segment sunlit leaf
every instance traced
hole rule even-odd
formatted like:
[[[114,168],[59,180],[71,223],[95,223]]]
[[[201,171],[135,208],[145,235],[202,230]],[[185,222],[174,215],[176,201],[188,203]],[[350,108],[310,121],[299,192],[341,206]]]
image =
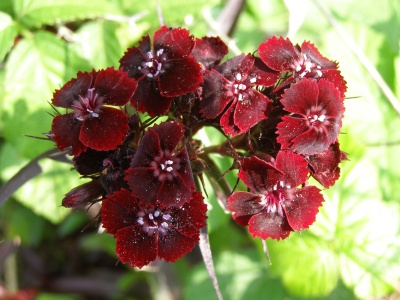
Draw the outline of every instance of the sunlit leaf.
[[[119,67],[119,60],[122,56],[125,49],[122,49],[116,34],[117,24],[109,21],[93,21],[85,24],[78,30],[75,36],[75,41],[82,57],[86,58],[90,63],[98,69],[112,66]]]
[[[11,48],[13,44],[14,40],[17,35],[17,31],[16,26],[12,19],[9,15],[4,13],[0,11],[0,61],[2,61],[3,60],[5,56]]]
[[[71,21],[79,19],[91,18],[107,14],[118,13],[115,7],[108,0],[89,0],[85,1],[77,0],[59,0],[55,1],[49,0],[14,0],[14,10],[18,21],[29,27],[37,27],[44,24],[54,24],[59,21]]]

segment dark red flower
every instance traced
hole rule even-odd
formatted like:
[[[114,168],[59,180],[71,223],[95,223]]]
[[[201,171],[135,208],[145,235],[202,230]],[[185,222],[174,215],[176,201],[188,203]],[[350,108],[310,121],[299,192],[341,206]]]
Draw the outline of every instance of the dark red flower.
[[[201,63],[204,69],[208,69],[215,68],[229,52],[229,50],[225,43],[218,37],[204,37],[201,39],[196,39],[196,43],[192,53],[193,57],[195,58],[197,62]]]
[[[71,147],[71,155],[77,155],[89,148],[97,150],[111,150],[116,148],[123,140],[129,131],[128,118],[122,110],[110,107],[108,106],[122,106],[128,103],[135,91],[137,86],[135,80],[128,78],[126,73],[109,68],[105,70],[88,72],[79,72],[76,79],[72,79],[61,88],[54,93],[52,104],[57,107],[64,107],[73,111],[63,115],[57,115],[54,119],[52,125],[52,137],[60,151]]]
[[[150,262],[159,258],[169,262],[175,261],[193,249],[195,243],[199,241],[199,229],[205,226],[207,206],[203,202],[203,198],[200,192],[195,192],[191,195],[190,200],[181,207],[161,208],[157,203],[154,205],[150,203],[141,201],[133,194],[127,190],[123,189],[108,197],[102,202],[101,215],[101,220],[108,233],[113,234],[116,239],[116,252],[120,260],[124,263],[129,263],[130,267],[137,267],[141,268]]]
[[[149,129],[144,135],[133,158],[130,168],[127,170],[125,179],[128,183],[133,193],[142,199],[154,205],[158,200],[164,207],[177,206],[181,206],[190,199],[192,192],[196,190],[190,164],[189,157],[186,148],[177,149],[183,137],[184,133],[182,125],[176,122],[164,122]]]
[[[205,71],[202,98],[200,104],[200,111],[203,116],[211,119],[221,115],[220,123],[225,133],[232,135],[236,135],[245,132],[262,120],[267,118],[267,112],[270,105],[269,98],[252,88],[255,86],[269,86],[274,84],[277,78],[277,74],[272,72],[268,73],[254,67],[255,58],[249,54],[247,56],[243,54],[230,59],[220,66],[215,70]]]
[[[312,79],[304,78],[285,90],[281,100],[285,110],[291,113],[291,115],[282,117],[282,122],[278,124],[277,129],[278,136],[277,141],[281,144],[283,149],[291,149],[298,153],[306,155],[313,155],[325,151],[329,146],[337,140],[341,124],[342,117],[344,112],[343,99],[338,91],[333,84],[325,80],[316,81]]]
[[[161,115],[165,114],[168,110],[174,97],[183,95],[190,92],[194,92],[203,81],[202,76],[201,67],[191,55],[195,42],[193,37],[187,30],[180,28],[170,29],[164,25],[154,33],[154,44],[151,48],[150,36],[146,36],[139,42],[139,46],[130,48],[120,60],[120,66],[131,78],[135,78],[139,84],[138,89],[131,101],[132,105],[137,108],[140,112],[147,112],[150,116]]]
[[[311,175],[321,184],[326,188],[328,188],[334,184],[336,180],[340,177],[340,169],[338,166],[340,162],[347,159],[347,154],[339,150],[339,143],[335,142],[329,146],[326,150],[320,153],[306,157],[310,167],[311,171]]]
[[[308,171],[306,160],[300,155],[287,151],[280,151],[277,156],[275,163],[269,162],[254,156],[243,161],[241,170],[239,172],[239,178],[250,188],[250,192],[236,192],[228,198],[228,209],[233,212],[233,217],[237,223],[243,226],[249,225],[248,229],[253,237],[280,239],[283,239],[289,236],[290,232],[302,230],[308,228],[314,221],[319,208],[323,202],[323,198],[318,188],[314,186],[298,187],[307,180]]]
[[[259,58],[269,67],[274,70],[284,72],[290,72],[292,75],[288,78],[288,82],[293,79],[310,78],[318,79],[323,78],[335,84],[339,91],[344,95],[346,88],[346,83],[337,67],[337,63],[322,56],[316,47],[311,43],[307,41],[303,42],[301,46],[298,45],[294,46],[290,40],[279,37],[272,37],[265,42],[259,45],[258,50]]]

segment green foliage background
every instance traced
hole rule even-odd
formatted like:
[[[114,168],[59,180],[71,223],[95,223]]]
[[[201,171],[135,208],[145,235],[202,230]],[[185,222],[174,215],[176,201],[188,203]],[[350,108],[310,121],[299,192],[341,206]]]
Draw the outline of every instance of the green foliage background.
[[[293,43],[309,40],[315,44],[324,56],[337,61],[348,84],[345,116],[340,140],[341,148],[350,158],[341,164],[342,176],[333,188],[324,192],[326,201],[313,226],[308,230],[280,242],[268,241],[272,265],[265,259],[260,240],[254,240],[232,222],[230,216],[222,211],[209,187],[210,202],[209,222],[210,236],[217,276],[225,299],[385,299],[399,298],[400,270],[400,148],[400,117],[388,102],[375,81],[359,61],[360,52],[354,54],[343,41],[341,35],[310,0],[247,0],[231,40],[242,52],[254,52],[260,42],[273,35],[289,35]],[[125,49],[159,27],[155,0],[1,0],[0,5],[0,177],[2,185],[35,156],[53,147],[51,143],[30,138],[25,135],[39,136],[51,129],[50,102],[53,91],[81,71],[116,66]],[[66,236],[82,228],[87,220],[82,214],[60,207],[62,196],[79,183],[83,183],[69,165],[49,160],[41,160],[43,173],[23,186],[0,209],[0,240],[11,240],[18,237],[23,245],[34,246],[39,244],[49,235]],[[320,0],[322,4],[333,16],[343,30],[347,32],[383,77],[396,96],[400,99],[400,2],[396,0],[365,1],[349,0]],[[210,19],[216,19],[226,3],[221,0],[159,0],[162,13],[168,26],[185,26],[198,38],[210,33]],[[217,299],[205,268],[201,263],[191,266],[183,259],[173,265],[181,282],[183,299]],[[113,240],[103,236],[91,236],[81,240],[84,249],[101,249],[113,256]],[[122,289],[138,278],[134,271],[127,268],[125,281],[120,284]],[[39,299],[81,299],[77,296],[39,295]],[[154,299],[163,299],[156,286],[149,279]],[[207,139],[214,142],[221,138],[212,131],[208,131]],[[221,161],[221,168],[229,169],[229,161]],[[234,185],[235,175],[227,177]]]

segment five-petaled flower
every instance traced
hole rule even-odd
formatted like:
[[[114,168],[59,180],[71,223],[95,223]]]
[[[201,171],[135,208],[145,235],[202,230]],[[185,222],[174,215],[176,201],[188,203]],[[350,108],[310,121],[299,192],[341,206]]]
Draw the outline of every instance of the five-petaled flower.
[[[203,81],[200,64],[190,55],[195,45],[195,41],[192,35],[187,30],[180,28],[170,29],[164,25],[154,33],[154,44],[152,49],[149,36],[143,37],[138,47],[135,46],[129,49],[120,60],[120,65],[123,71],[127,72],[129,76],[136,79],[139,84],[138,88],[130,103],[141,112],[146,112],[151,116],[162,115],[166,113],[170,107],[174,97],[183,95],[195,91]]]
[[[164,122],[159,125],[154,126],[145,133],[132,160],[131,166],[126,172],[125,178],[134,194],[146,201],[153,204],[160,200],[161,205],[166,207],[173,206],[181,206],[190,199],[192,192],[196,190],[188,154],[185,146],[178,150],[178,147],[184,136],[182,125],[176,122]]]
[[[113,68],[109,68],[104,70],[88,72],[79,72],[76,79],[72,79],[61,88],[54,93],[52,104],[57,107],[61,107],[73,110],[63,115],[58,115],[53,119],[51,135],[57,146],[61,151],[71,147],[71,155],[77,156],[88,148],[99,150],[114,150],[123,140],[129,131],[128,118],[122,110],[108,106],[123,106],[128,103],[137,88],[137,84],[134,79],[128,78],[127,74],[121,71],[117,71]]]
[[[250,188],[250,192],[236,192],[228,198],[228,209],[233,212],[233,217],[237,223],[243,226],[248,225],[248,230],[254,237],[279,239],[283,239],[289,236],[290,232],[297,231],[308,228],[314,221],[319,208],[323,202],[323,198],[318,188],[314,186],[298,187],[306,182],[308,173],[307,162],[302,156],[289,151],[280,151],[277,156],[275,163],[272,158],[268,161],[255,156],[244,159],[238,177]]]
[[[136,195],[125,189],[121,190],[109,196],[103,201],[101,211],[101,218],[103,223],[103,227],[116,238],[116,252],[120,260],[124,263],[128,263],[132,267],[137,267],[141,268],[151,262],[159,258],[169,262],[175,261],[193,249],[195,243],[199,241],[199,233],[201,228],[205,226],[207,206],[203,202],[203,198],[200,192],[194,192],[188,201],[182,206],[168,208],[164,208],[158,203],[153,204],[139,200]]]
[[[298,153],[305,155],[313,155],[325,151],[329,146],[337,140],[341,125],[342,117],[344,112],[343,99],[340,94],[333,84],[325,80],[316,81],[312,79],[305,78],[286,89],[281,101],[285,110],[292,114],[282,117],[282,122],[277,125],[277,133],[279,134],[277,141],[281,144],[283,149],[290,149]]]
[[[245,132],[262,120],[267,118],[267,114],[270,104],[268,97],[259,92],[252,87],[257,86],[271,86],[277,81],[277,73],[264,71],[255,67],[255,59],[251,54],[245,55],[243,54],[230,59],[215,69],[205,71],[202,97],[200,103],[201,113],[204,117],[213,119],[221,115],[220,123],[225,133],[232,135],[236,135]]]
[[[288,84],[297,79],[308,78],[320,79],[323,78],[335,84],[336,87],[343,96],[347,88],[345,81],[337,68],[338,64],[322,56],[316,47],[311,43],[307,41],[303,42],[301,46],[297,45],[294,46],[290,40],[282,38],[272,37],[265,42],[260,44],[258,48],[258,54],[262,61],[271,69],[282,72],[287,72],[291,74],[280,86],[284,87]]]

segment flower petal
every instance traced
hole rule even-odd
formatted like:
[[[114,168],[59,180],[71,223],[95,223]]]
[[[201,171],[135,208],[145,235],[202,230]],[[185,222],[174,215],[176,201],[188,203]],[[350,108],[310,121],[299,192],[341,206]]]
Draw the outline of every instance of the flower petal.
[[[264,211],[264,212],[255,215],[250,219],[249,223],[248,232],[254,237],[252,238],[258,237],[265,240],[265,239],[270,238],[278,240],[287,238],[293,230],[289,224],[285,216],[283,216],[278,213],[268,213]]]
[[[251,91],[244,95],[244,99],[241,101],[237,101],[237,102],[234,114],[234,122],[236,126],[240,129],[240,133],[245,132],[257,124],[262,120],[267,119],[267,112],[270,103],[268,98],[264,95],[255,90],[251,90]]]
[[[227,208],[233,212],[233,218],[238,224],[243,226],[247,226],[249,221],[252,216],[259,213],[264,209],[264,205],[259,204],[261,200],[260,196],[247,192],[235,192],[228,198],[227,203]]]
[[[228,54],[229,50],[225,43],[218,37],[204,37],[201,39],[196,39],[194,48],[192,54],[193,57],[204,66],[205,69],[211,69],[217,66],[222,60],[226,54]]]
[[[162,184],[158,179],[158,178],[154,176],[154,169],[147,167],[136,167],[127,169],[125,179],[133,193],[139,197],[142,200],[147,203],[152,203],[150,204],[156,205],[158,191],[161,184]]]
[[[95,75],[95,71],[90,72],[92,73],[86,72],[78,72],[77,78],[72,79],[68,82],[60,89],[55,91],[54,96],[53,94],[52,104],[59,107],[70,108],[74,101],[78,99],[79,95],[86,95],[87,91],[91,86]]]
[[[274,185],[276,185],[277,181],[285,175],[282,172],[276,168],[271,164],[255,156],[250,157],[243,160],[238,176],[251,190],[256,191],[262,194],[273,188]]]
[[[161,72],[158,79],[159,83],[160,95],[166,97],[171,97],[180,96],[188,93],[193,92],[198,88],[203,81],[201,69],[200,65],[191,57],[190,57],[164,62],[163,65],[163,72]]]
[[[304,54],[314,62],[318,64],[322,69],[337,69],[338,64],[337,63],[326,58],[322,56],[316,47],[311,43],[307,41],[306,41],[302,43],[301,48],[301,53]]]
[[[101,107],[102,112],[98,118],[93,117],[84,121],[83,122],[79,138],[86,146],[96,150],[112,150],[122,143],[128,132],[129,127],[128,124],[128,119],[124,112],[118,109],[106,107]]]
[[[107,195],[107,198],[102,202],[101,211],[101,218],[104,228],[106,228],[108,233],[115,234],[121,229],[132,226],[137,226],[137,214],[139,210],[139,203],[137,198],[129,191],[125,189],[120,190],[111,195]],[[139,226],[139,227],[141,231],[141,227]]]
[[[163,151],[168,150],[171,154],[175,150],[178,145],[183,137],[184,134],[183,125],[179,123],[170,121],[172,122],[163,122],[159,125],[155,125],[149,129],[149,132],[153,131],[157,134],[159,138],[160,147]]]
[[[293,60],[298,58],[298,56],[291,41],[288,39],[284,39],[281,37],[272,37],[265,42],[259,45],[258,50],[258,54],[262,61],[269,67],[274,70],[279,71],[289,71],[290,69],[289,65],[291,64]]]
[[[127,72],[128,76],[137,80],[138,81],[145,76],[141,71],[142,65],[145,62],[144,55],[151,51],[150,37],[148,35],[143,37],[139,43],[139,47],[134,46],[128,49],[120,60],[120,68],[125,72]]]
[[[290,88],[286,89],[281,101],[284,106],[284,109],[289,112],[306,116],[311,107],[315,107],[319,104],[318,102],[319,90],[317,82],[313,79],[304,78],[296,83],[291,85]]]
[[[285,199],[282,203],[288,221],[290,225],[293,229],[297,231],[308,228],[315,220],[316,216],[318,212],[319,208],[324,200],[318,188],[314,186],[307,186],[300,189],[289,189],[282,191],[282,197]]]
[[[156,234],[149,236],[142,230],[140,226],[133,226],[120,229],[115,235],[116,240],[116,252],[118,256],[122,263],[129,263],[131,268],[136,267],[141,268],[144,266],[157,259],[158,251],[157,235]]]
[[[104,96],[104,103],[107,104],[117,106],[123,106],[129,102],[135,91],[137,87],[137,82],[133,79],[128,77],[127,73],[123,72],[120,70],[115,71],[113,67],[111,67],[104,70],[99,71],[96,76],[93,86],[100,96]]]
[[[167,112],[171,105],[173,98],[161,96],[159,91],[158,84],[157,80],[147,77],[140,81],[138,87],[131,100],[131,105],[135,107],[139,112],[147,112],[151,117],[161,115],[163,115]]]
[[[290,151],[281,151],[277,154],[276,161],[276,168],[282,171],[283,175],[281,179],[286,186],[290,186],[290,188],[294,188],[306,182],[308,175],[307,161],[300,155],[294,153]]]
[[[224,88],[230,82],[225,78],[218,72],[214,69],[205,72],[200,104],[200,111],[203,117],[212,119],[215,118],[222,113],[229,103],[233,100],[232,93]]]
[[[51,131],[53,135],[52,138],[55,142],[58,148],[62,151],[70,147],[72,148],[71,153],[69,154],[76,156],[87,149],[87,146],[82,143],[79,138],[80,130],[81,132],[82,122],[76,119],[73,113],[63,115],[59,115],[54,118],[52,124],[52,129]]]
[[[162,26],[161,28],[154,33],[154,47],[155,51],[162,49],[167,53],[167,59],[177,59],[185,57],[190,55],[195,45],[194,37],[193,37],[188,30],[181,28],[173,28],[171,29],[166,26]]]

